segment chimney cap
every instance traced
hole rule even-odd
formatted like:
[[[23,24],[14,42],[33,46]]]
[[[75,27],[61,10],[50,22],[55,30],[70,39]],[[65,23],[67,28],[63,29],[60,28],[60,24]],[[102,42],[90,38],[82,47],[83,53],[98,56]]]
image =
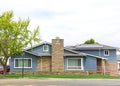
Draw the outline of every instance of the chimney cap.
[[[60,39],[60,37],[56,37],[56,39]]]

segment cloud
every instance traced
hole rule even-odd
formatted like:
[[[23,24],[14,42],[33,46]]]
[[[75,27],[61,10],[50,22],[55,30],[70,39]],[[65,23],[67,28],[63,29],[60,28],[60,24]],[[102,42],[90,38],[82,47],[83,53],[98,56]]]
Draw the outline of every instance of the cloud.
[[[40,26],[40,30],[42,39],[47,41],[51,41],[51,39],[56,37],[57,36],[58,36],[65,39],[65,45],[70,45],[78,43],[82,43],[86,40],[90,38],[94,38],[97,41],[103,44],[105,44],[113,46],[120,47],[120,42],[119,38],[120,34],[120,15],[120,1],[118,0],[33,0],[14,0],[10,1],[10,0],[7,1],[3,0],[0,4],[1,8],[0,13],[7,10],[13,10],[15,14],[15,18],[21,17],[22,18],[28,18],[28,16],[31,20],[30,26],[29,26],[31,30],[38,25]]]

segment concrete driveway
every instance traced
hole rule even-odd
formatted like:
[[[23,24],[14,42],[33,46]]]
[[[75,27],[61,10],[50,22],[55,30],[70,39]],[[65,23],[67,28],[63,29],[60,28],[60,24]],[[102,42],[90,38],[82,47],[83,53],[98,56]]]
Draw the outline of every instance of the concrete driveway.
[[[120,80],[116,79],[0,79],[0,86],[120,86]]]

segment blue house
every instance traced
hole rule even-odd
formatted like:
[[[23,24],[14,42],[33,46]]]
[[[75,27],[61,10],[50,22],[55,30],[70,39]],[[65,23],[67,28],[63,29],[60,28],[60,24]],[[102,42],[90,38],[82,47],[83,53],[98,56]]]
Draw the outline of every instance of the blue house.
[[[23,68],[25,72],[28,73],[28,72],[31,73],[79,73],[77,74],[84,73],[98,73],[114,75],[117,74],[117,69],[116,52],[116,48],[109,46],[98,44],[82,44],[73,46],[65,47],[64,46],[64,40],[59,38],[55,38],[57,39],[52,39],[52,43],[47,42],[43,42],[31,48],[25,49],[22,53],[12,56],[10,64],[11,72],[21,72]]]

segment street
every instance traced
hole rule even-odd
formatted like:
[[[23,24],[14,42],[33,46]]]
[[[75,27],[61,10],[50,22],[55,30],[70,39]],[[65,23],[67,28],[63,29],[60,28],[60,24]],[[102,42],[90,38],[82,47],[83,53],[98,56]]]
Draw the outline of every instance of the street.
[[[120,86],[120,80],[116,79],[0,79],[0,86]]]

